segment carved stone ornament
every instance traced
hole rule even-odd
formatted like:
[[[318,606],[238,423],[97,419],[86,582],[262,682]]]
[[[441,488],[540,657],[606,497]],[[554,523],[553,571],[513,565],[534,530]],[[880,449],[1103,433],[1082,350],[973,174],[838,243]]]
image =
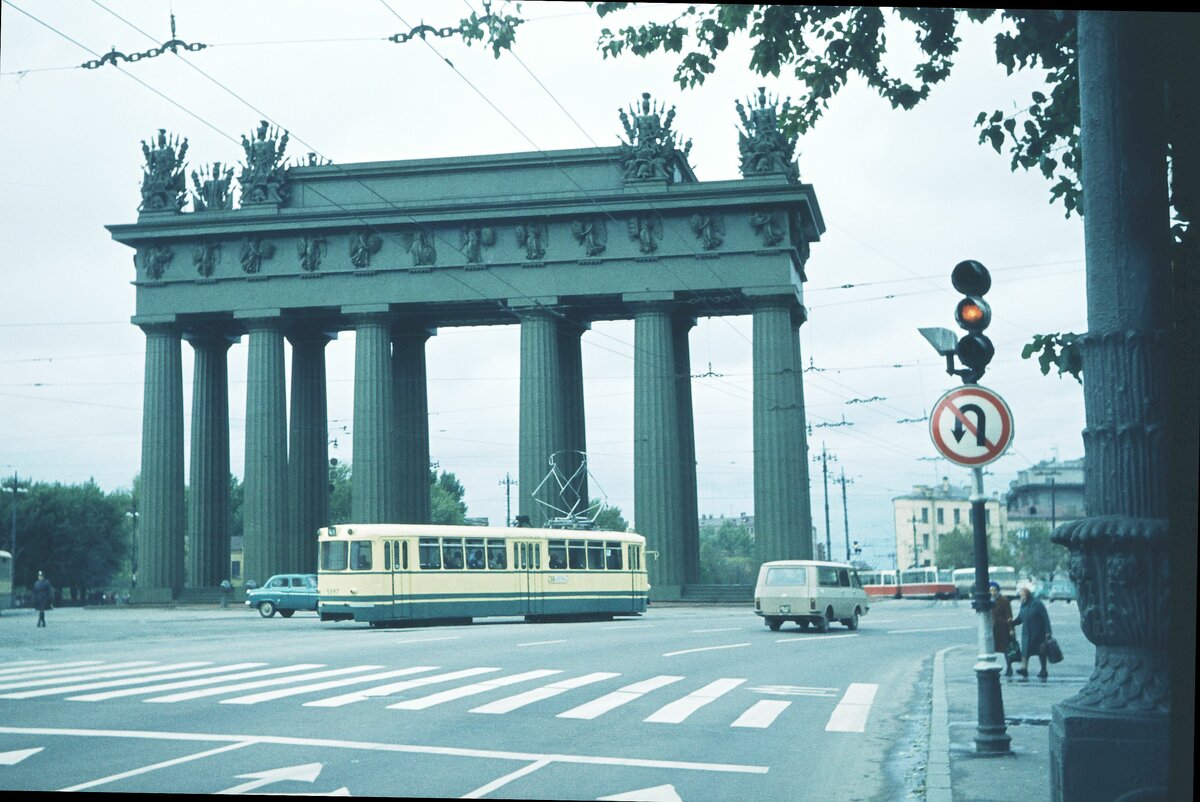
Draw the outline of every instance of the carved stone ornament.
[[[171,248],[165,245],[157,244],[144,249],[139,249],[135,258],[135,262],[139,261],[147,277],[152,280],[160,280],[166,268],[173,261],[174,253]]]
[[[620,159],[625,181],[672,181],[674,177],[669,165],[678,148],[677,133],[671,130],[675,114],[675,107],[666,112],[665,121],[661,116],[666,107],[658,104],[652,106],[649,93],[643,93],[640,109],[632,105],[629,110],[633,117],[632,121],[623,109],[618,111],[629,142],[622,142]],[[685,160],[692,146],[689,139],[681,150]]]
[[[762,239],[764,246],[771,247],[778,245],[784,239],[784,233],[782,225],[776,214],[771,211],[760,211],[749,214],[749,221],[753,229]]]
[[[214,242],[197,244],[193,251],[193,263],[201,277],[208,277],[212,275],[221,258],[221,246]]]
[[[382,244],[382,239],[377,232],[369,229],[352,233],[349,239],[349,253],[352,264],[357,268],[364,268],[369,266],[372,255],[380,251]]]
[[[302,269],[307,272],[315,272],[319,267],[321,260],[327,251],[327,241],[325,237],[315,235],[303,237],[297,244],[297,251]]]
[[[693,215],[690,219],[690,226],[696,237],[700,239],[705,250],[715,250],[723,244],[725,230],[722,215],[706,212],[702,212]]]
[[[434,243],[434,234],[426,229],[421,229],[411,235],[411,242],[409,248],[413,267],[430,267],[436,264],[437,255]]]
[[[786,138],[780,128],[779,115],[786,116],[790,108],[790,99],[784,101],[782,108],[777,111],[778,98],[772,98],[769,103],[764,87],[760,87],[756,107],[751,100],[746,101],[753,107],[748,115],[740,101],[734,102],[744,130],[739,131],[740,168],[743,176],[774,174],[783,174],[793,181],[799,180],[799,171],[795,159],[795,147],[798,140],[797,134]]]
[[[289,136],[285,130],[280,137],[278,129],[272,127],[265,121],[261,121],[252,141],[243,134],[242,141],[245,158],[239,178],[242,206],[257,204],[279,204],[287,200],[288,192],[284,155]]]
[[[252,240],[248,239],[243,241],[240,255],[241,267],[246,274],[255,274],[259,272],[263,261],[273,258],[275,251],[274,243],[257,238]]]
[[[143,212],[179,212],[186,203],[186,180],[184,168],[184,159],[189,145],[185,137],[181,144],[178,138],[168,139],[165,129],[159,129],[152,145],[148,145],[144,140],[141,144],[146,163],[143,173],[143,181],[141,189],[142,201],[138,209]]]
[[[519,246],[525,249],[525,259],[529,261],[539,261],[544,258],[546,250],[548,233],[545,224],[536,222],[518,224],[515,230],[516,238]]]
[[[631,240],[637,242],[641,253],[649,255],[657,251],[658,242],[662,237],[662,231],[661,224],[656,215],[639,215],[630,219],[628,223],[628,233]]]
[[[588,218],[580,220],[572,222],[572,233],[577,242],[584,247],[586,254],[590,257],[597,256],[605,251],[607,240],[607,229],[604,220],[599,218]]]
[[[490,247],[495,244],[495,230],[490,227],[475,227],[469,226],[462,229],[461,238],[461,249],[468,262],[472,264],[482,263],[482,247]]]
[[[232,199],[231,184],[233,177],[233,169],[226,167],[223,171],[221,162],[215,162],[209,167],[191,173],[194,187],[193,193],[193,208],[196,212],[232,210]]]

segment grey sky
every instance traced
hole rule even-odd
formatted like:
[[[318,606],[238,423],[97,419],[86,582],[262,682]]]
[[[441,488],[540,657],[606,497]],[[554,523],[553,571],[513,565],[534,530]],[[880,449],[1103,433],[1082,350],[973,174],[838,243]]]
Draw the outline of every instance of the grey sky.
[[[161,128],[189,139],[189,170],[211,161],[238,163],[241,139],[264,117],[291,131],[290,156],[315,151],[339,163],[614,145],[622,129],[617,114],[645,91],[677,107],[676,128],[694,141],[690,159],[701,181],[736,178],[738,161],[735,102],[763,87],[782,96],[799,94],[793,79],[764,79],[749,72],[745,41],[734,42],[704,87],[684,92],[671,82],[675,61],[669,57],[602,59],[594,44],[602,26],[666,17],[670,9],[646,5],[602,23],[581,4],[526,2],[514,59],[452,38],[394,44],[385,38],[420,23],[448,27],[470,11],[466,2],[172,2],[12,0],[61,36],[5,2],[0,60],[0,235],[0,474],[76,483],[93,476],[104,490],[128,485],[139,469],[144,336],[128,322],[134,307],[132,252],[110,240],[104,225],[135,221],[143,157],[139,143]],[[880,562],[892,551],[892,497],[944,476],[965,484],[969,472],[937,461],[925,424],[896,422],[925,415],[941,393],[959,383],[917,332],[918,326],[954,327],[950,270],[960,259],[977,258],[993,271],[991,336],[998,352],[983,382],[1007,398],[1016,420],[1014,447],[988,470],[987,491],[1004,491],[1016,472],[1041,459],[1082,455],[1083,391],[1073,380],[1044,377],[1019,351],[1034,333],[1086,329],[1082,224],[1048,203],[1048,183],[1038,175],[1009,172],[1008,157],[977,143],[977,112],[1024,107],[1041,83],[1039,71],[1008,77],[994,61],[995,23],[967,27],[952,77],[914,112],[896,112],[859,82],[842,90],[819,125],[799,143],[801,179],[814,185],[829,230],[811,250],[805,301],[811,314],[801,333],[806,397],[813,453],[825,444],[846,474],[851,534]],[[503,521],[505,502],[500,480],[517,469],[518,329],[443,329],[428,345],[431,456],[465,483],[470,514]],[[752,512],[750,320],[702,317],[690,340],[694,380],[700,512],[715,514]],[[597,323],[583,339],[590,468],[609,501],[632,516],[632,323]],[[353,334],[345,333],[329,347],[329,410],[335,457],[352,461]],[[210,44],[202,51],[92,70],[69,69],[115,48],[129,54],[169,40],[172,9],[180,40]],[[230,352],[233,471],[242,474],[245,342]],[[820,464],[812,465],[812,500],[817,531],[825,537]],[[843,538],[840,486],[830,484],[835,554]],[[184,347],[185,415],[190,409],[191,350]],[[905,63],[906,36],[892,35],[898,63]]]

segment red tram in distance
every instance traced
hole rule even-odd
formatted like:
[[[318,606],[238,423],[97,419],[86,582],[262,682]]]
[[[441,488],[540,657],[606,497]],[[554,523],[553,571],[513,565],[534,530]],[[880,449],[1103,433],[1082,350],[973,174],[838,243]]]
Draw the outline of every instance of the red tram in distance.
[[[935,566],[902,570],[898,582],[895,570],[869,571],[858,571],[867,595],[876,598],[885,597],[919,599],[949,599],[956,598],[957,592],[949,571],[942,572]]]

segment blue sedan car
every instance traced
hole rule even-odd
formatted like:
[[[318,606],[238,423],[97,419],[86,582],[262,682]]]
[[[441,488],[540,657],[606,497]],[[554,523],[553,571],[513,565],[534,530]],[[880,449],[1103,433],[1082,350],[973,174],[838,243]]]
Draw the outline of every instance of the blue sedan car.
[[[283,618],[290,618],[296,610],[307,611],[316,611],[318,599],[317,578],[316,574],[286,574],[273,576],[261,587],[247,591],[245,604],[249,607],[257,608],[261,616],[265,618],[273,617],[277,611]]]

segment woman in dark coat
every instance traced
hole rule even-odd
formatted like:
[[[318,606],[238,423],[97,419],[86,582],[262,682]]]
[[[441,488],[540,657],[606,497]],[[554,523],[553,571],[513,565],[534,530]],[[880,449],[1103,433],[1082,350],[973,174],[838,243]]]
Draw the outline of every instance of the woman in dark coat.
[[[1000,588],[998,582],[992,581],[989,585],[993,606],[991,612],[991,621],[994,643],[994,650],[1005,656],[1006,668],[1005,675],[1011,677],[1013,673],[1013,663],[1008,657],[1008,652],[1013,632],[1013,618],[1010,600],[1000,592]]]
[[[1015,672],[1022,677],[1028,677],[1029,658],[1033,653],[1038,655],[1041,666],[1038,677],[1044,681],[1048,678],[1047,661],[1042,649],[1044,642],[1051,634],[1050,622],[1046,608],[1040,600],[1034,597],[1030,588],[1026,586],[1019,590],[1021,605],[1018,615],[1013,622],[1014,626],[1022,625],[1021,644],[1023,655],[1022,667]]]
[[[49,581],[45,579],[43,572],[39,571],[37,580],[33,586],[33,598],[34,606],[38,611],[37,627],[45,627],[45,611],[50,609],[52,603],[53,589]]]

